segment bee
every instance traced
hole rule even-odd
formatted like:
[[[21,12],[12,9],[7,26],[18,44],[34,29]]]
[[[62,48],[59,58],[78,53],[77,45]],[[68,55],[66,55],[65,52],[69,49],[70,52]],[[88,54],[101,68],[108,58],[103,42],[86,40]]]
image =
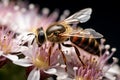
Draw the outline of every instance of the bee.
[[[91,53],[91,54],[98,55],[99,49],[99,45],[97,41],[95,40],[98,38],[102,38],[103,36],[103,35],[97,32],[93,29],[90,28],[84,29],[81,28],[75,29],[70,25],[76,23],[76,22],[83,23],[89,20],[92,12],[92,9],[91,8],[87,8],[82,10],[81,10],[72,15],[64,20],[56,22],[52,24],[47,27],[46,31],[44,31],[42,27],[38,28],[36,31],[36,37],[33,39],[37,39],[36,40],[39,46],[40,46],[47,40],[53,43],[54,45],[54,43],[58,43],[60,51],[61,49],[61,45],[60,47],[61,43],[63,46],[70,47],[74,47],[78,57],[81,62],[82,62],[82,61],[79,56],[80,56],[80,53],[77,47],[82,48],[82,49],[87,51]],[[63,43],[69,39],[74,45],[70,44],[65,44]],[[65,61],[66,61],[65,57],[64,60]],[[84,64],[83,62],[82,64]]]

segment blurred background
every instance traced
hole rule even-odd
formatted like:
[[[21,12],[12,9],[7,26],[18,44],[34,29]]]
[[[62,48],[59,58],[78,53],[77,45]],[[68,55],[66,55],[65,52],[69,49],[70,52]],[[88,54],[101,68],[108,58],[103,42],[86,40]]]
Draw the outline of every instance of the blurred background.
[[[117,49],[116,53],[113,56],[120,58],[120,28],[119,30],[120,24],[120,10],[118,4],[117,4],[118,2],[114,0],[67,0],[69,1],[65,0],[23,0],[29,3],[33,3],[40,7],[41,8],[47,7],[48,8],[52,11],[51,12],[57,8],[60,12],[61,15],[63,11],[67,9],[70,10],[71,13],[69,14],[72,14],[82,9],[87,8],[89,7],[93,9],[93,12],[91,18],[88,22],[79,25],[82,27],[85,28],[92,28],[96,30],[98,32],[104,35],[104,37],[107,41],[106,43],[111,45],[111,47],[116,47]],[[25,80],[25,69],[21,67],[15,65],[13,66],[11,62],[10,64],[6,65],[1,69],[0,70],[0,80]],[[120,62],[119,63],[120,65]],[[13,75],[10,75],[11,74]]]

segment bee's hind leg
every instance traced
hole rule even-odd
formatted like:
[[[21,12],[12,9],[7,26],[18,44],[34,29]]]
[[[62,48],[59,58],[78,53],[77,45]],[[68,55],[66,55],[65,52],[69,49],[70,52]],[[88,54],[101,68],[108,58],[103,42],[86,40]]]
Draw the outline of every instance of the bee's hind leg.
[[[77,47],[71,44],[66,44],[62,43],[63,46],[68,47],[74,47],[76,53],[78,58],[82,64],[83,65],[85,65],[83,61],[81,60],[80,56],[80,52]]]
[[[66,57],[63,52],[61,48],[61,46],[59,42],[58,46],[63,58],[64,64],[66,65],[65,70],[67,73],[67,61]]]

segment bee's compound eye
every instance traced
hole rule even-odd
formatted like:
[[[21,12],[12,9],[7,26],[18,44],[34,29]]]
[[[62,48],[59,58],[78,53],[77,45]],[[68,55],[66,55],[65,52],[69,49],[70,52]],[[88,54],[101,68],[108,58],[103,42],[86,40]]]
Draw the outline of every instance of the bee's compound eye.
[[[45,42],[45,34],[43,30],[44,29],[40,29],[38,32],[38,41],[41,45],[42,44]]]
[[[52,34],[56,34],[57,35],[61,33],[65,32],[66,29],[65,28],[63,25],[53,25],[49,27],[46,31],[46,35],[48,36]]]

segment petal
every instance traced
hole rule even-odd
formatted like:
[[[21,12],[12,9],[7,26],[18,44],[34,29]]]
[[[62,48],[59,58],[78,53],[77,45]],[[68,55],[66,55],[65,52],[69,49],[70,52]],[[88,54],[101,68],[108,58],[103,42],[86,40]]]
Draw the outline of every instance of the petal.
[[[46,70],[48,71],[43,71],[46,73],[50,74],[54,74],[58,71],[54,68],[50,69]]]
[[[113,74],[120,74],[120,69],[119,65],[116,64],[112,66],[107,72]]]
[[[34,65],[30,62],[31,61],[25,58],[24,59],[20,59],[12,62],[15,64],[18,65],[25,67],[28,67]]]
[[[22,44],[25,42],[28,42],[28,47],[30,45],[35,36],[36,35],[29,35],[28,36],[29,32],[25,32],[25,33],[20,34],[17,38],[19,44],[23,43]]]
[[[33,52],[34,54],[33,50],[33,46],[32,45],[27,48],[29,49],[27,49],[23,51],[22,50],[23,55],[24,55],[30,58],[34,56]]]
[[[0,56],[3,55],[3,51],[0,51]]]
[[[104,76],[106,76],[104,77],[108,79],[106,80],[116,80],[116,78],[113,74],[107,73],[106,72]]]
[[[40,80],[40,71],[38,69],[34,68],[30,73],[27,79],[28,80]]]
[[[60,76],[57,76],[57,80],[67,80],[68,76],[69,75],[64,74],[66,75],[62,74],[62,76],[60,73]]]
[[[17,46],[12,47],[12,52],[20,52],[24,51],[28,49],[29,48],[25,46],[21,46],[15,45]]]
[[[57,75],[57,80],[70,80],[66,78],[68,78],[68,73],[65,72],[61,70],[57,70],[56,77]]]
[[[24,51],[22,51],[22,54],[27,57],[32,58],[33,57],[32,50],[31,49],[27,49]]]
[[[18,56],[9,54],[5,55],[2,55],[5,57],[11,60],[11,61],[15,61],[18,60]]]

